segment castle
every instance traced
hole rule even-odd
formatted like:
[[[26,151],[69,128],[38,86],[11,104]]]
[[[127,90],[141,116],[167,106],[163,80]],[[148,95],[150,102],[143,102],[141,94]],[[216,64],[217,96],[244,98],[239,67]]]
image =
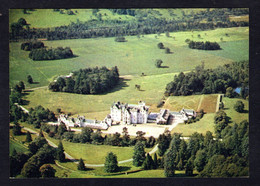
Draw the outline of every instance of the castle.
[[[139,100],[138,105],[130,104],[125,104],[118,102],[114,102],[110,109],[111,113],[110,115],[113,122],[123,122],[123,124],[136,124],[147,123],[148,114],[149,108],[149,106],[146,106],[144,102]]]
[[[76,118],[70,117],[64,114],[61,114],[58,119],[58,123],[64,123],[68,127],[87,127],[99,129],[107,129],[113,124],[111,123],[133,124],[155,123],[160,124],[170,124],[174,121],[183,122],[187,119],[198,116],[194,110],[184,109],[184,107],[181,111],[177,112],[170,111],[169,109],[161,109],[159,113],[149,113],[149,106],[146,106],[144,101],[140,101],[136,104],[121,103],[119,102],[114,102],[110,108],[110,114],[107,115],[103,121],[91,120],[87,119],[83,116],[79,116]]]

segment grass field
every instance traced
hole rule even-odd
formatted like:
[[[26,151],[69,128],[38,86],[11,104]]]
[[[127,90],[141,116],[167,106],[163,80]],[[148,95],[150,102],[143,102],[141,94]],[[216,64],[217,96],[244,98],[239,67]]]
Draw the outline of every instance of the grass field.
[[[209,95],[200,95],[182,96],[170,96],[166,101],[164,107],[173,111],[179,111],[183,108],[190,109],[194,109],[192,110],[198,111],[201,109],[208,113],[214,113],[216,110],[216,106],[218,94],[211,94]]]
[[[63,145],[65,151],[73,157],[77,159],[83,158],[81,159],[83,159],[85,163],[92,164],[102,164],[105,162],[105,158],[108,152],[112,152],[116,154],[117,156],[117,160],[119,161],[124,160],[131,159],[133,155],[133,147],[120,147],[104,145],[83,144],[79,143],[75,143],[64,141],[62,141]],[[58,145],[59,141],[52,138],[47,138],[56,144]],[[151,150],[150,148],[145,150],[147,150],[147,151]]]
[[[22,153],[29,152],[28,148],[24,145],[18,141],[11,139],[9,141],[9,153],[11,154],[15,148],[16,152],[20,152]]]
[[[249,121],[249,104],[248,100],[246,100],[235,98],[230,98],[224,97],[223,100],[224,106],[224,110],[229,117],[231,118],[231,122],[239,124],[241,121],[245,120]],[[238,113],[238,112],[233,109],[235,108],[233,108],[235,104],[238,100],[242,101],[244,103],[245,107],[244,110],[246,111],[243,113]]]
[[[248,27],[243,27],[239,28],[233,28],[219,29],[207,31],[208,38],[204,38],[200,40],[219,41],[220,36],[229,33],[230,37],[224,38],[225,42],[221,43],[222,51],[205,51],[189,49],[185,41],[189,35],[200,33],[203,35],[204,31],[182,32],[170,33],[176,37],[176,41],[163,35],[156,39],[154,34],[150,35],[146,35],[140,39],[135,36],[126,36],[127,42],[115,42],[113,38],[79,39],[75,40],[43,41],[47,47],[69,46],[77,57],[63,60],[39,61],[31,61],[28,56],[29,52],[20,50],[21,43],[10,43],[10,85],[12,86],[20,80],[23,80],[28,88],[48,85],[51,80],[59,75],[69,74],[72,71],[82,68],[100,66],[108,66],[106,67],[118,66],[120,75],[131,75],[138,76],[142,73],[149,75],[171,73],[175,72],[188,71],[193,69],[204,60],[206,68],[214,68],[222,64],[230,63],[235,60],[244,60],[248,59]],[[170,48],[173,54],[165,54],[164,50],[157,49],[157,44],[162,41],[165,46]],[[164,68],[155,68],[155,59],[162,59]],[[40,83],[28,85],[26,79],[29,74],[33,77],[34,81]]]
[[[174,133],[182,133],[182,136],[190,136],[195,132],[201,133],[204,135],[205,135],[207,131],[211,131],[214,135],[214,118],[215,114],[213,113],[207,113],[209,114],[205,114],[201,120],[194,123],[188,124],[179,124],[171,131],[172,135]]]
[[[164,90],[167,83],[172,80],[175,74],[167,74],[157,75],[141,77],[128,76],[124,78],[123,82],[110,93],[105,94],[101,95],[89,95],[71,94],[58,92],[51,92],[46,88],[35,90],[25,97],[25,99],[30,101],[29,105],[24,106],[27,108],[34,107],[40,105],[56,112],[56,108],[60,108],[66,112],[70,112],[73,114],[85,114],[89,118],[95,118],[103,120],[106,115],[110,112],[110,107],[114,101],[118,101],[118,100],[122,102],[136,104],[138,101],[143,100],[150,106],[157,104],[159,100],[163,97]],[[135,90],[135,84],[141,85],[141,91]]]
[[[92,20],[98,18],[92,14],[92,9],[71,9],[76,15],[61,14],[58,12],[54,12],[53,9],[35,9],[35,11],[28,11],[28,14],[24,14],[22,9],[10,9],[9,18],[10,24],[17,22],[21,18],[25,18],[32,28],[33,27],[41,28],[61,26],[70,24],[72,22],[77,22],[77,20],[82,21],[82,22]],[[156,11],[152,11],[149,9],[138,9],[143,12],[148,13],[152,16],[158,18],[172,19],[173,15],[176,20],[183,18],[182,10],[185,14],[189,14],[193,11],[194,13],[202,11],[205,11],[205,9],[187,9],[152,9]],[[102,15],[102,20],[118,20],[127,21],[136,20],[137,18],[133,16],[125,15],[113,14],[110,10],[106,9],[101,9],[96,13]]]

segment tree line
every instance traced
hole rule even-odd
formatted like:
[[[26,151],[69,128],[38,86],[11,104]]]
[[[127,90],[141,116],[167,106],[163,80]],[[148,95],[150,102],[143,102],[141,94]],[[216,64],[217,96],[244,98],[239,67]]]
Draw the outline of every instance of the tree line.
[[[30,51],[34,49],[44,48],[44,43],[40,41],[34,40],[32,41],[28,41],[21,44],[21,49],[26,51]]]
[[[65,92],[81,94],[99,94],[110,90],[118,84],[119,80],[119,72],[117,66],[114,67],[110,69],[109,69],[105,67],[97,68],[99,67],[93,68],[81,69],[78,71],[74,71],[72,77],[65,78],[61,77],[60,77],[55,81],[50,83],[49,85],[49,89],[55,92]]]
[[[166,86],[165,96],[178,96],[182,95],[184,96],[194,94],[200,94],[221,93],[225,93],[231,88],[232,94],[235,87],[242,87],[243,91],[241,91],[241,96],[245,99],[248,95],[248,91],[245,90],[248,89],[249,75],[249,61],[243,61],[241,62],[236,62],[219,67],[215,69],[204,69],[204,64],[198,66],[191,72],[185,74],[182,72],[178,75],[174,75],[174,80]]]
[[[159,162],[163,162],[158,166],[164,168],[164,173],[166,177],[171,177],[175,176],[175,170],[185,170],[185,174],[188,176],[192,176],[195,169],[199,172],[198,177],[231,177],[248,176],[249,172],[248,151],[249,151],[248,128],[249,125],[247,121],[242,121],[239,125],[235,124],[233,126],[229,125],[222,130],[221,133],[222,141],[213,139],[213,136],[211,132],[207,131],[205,136],[198,133],[193,133],[188,141],[181,138],[181,134],[176,133],[171,136],[163,134],[158,139],[158,153],[161,157]]]
[[[212,42],[206,41],[205,43],[203,42],[190,41],[188,45],[189,47],[189,48],[193,49],[208,50],[219,50],[221,49],[220,46],[217,42]]]
[[[156,139],[152,136],[148,138],[144,137],[145,133],[141,131],[138,131],[135,138],[130,138],[130,135],[129,135],[126,127],[123,128],[122,134],[121,134],[117,132],[116,133],[111,135],[111,134],[106,135],[103,137],[100,129],[94,132],[92,128],[86,127],[82,128],[81,133],[76,133],[72,131],[65,126],[62,122],[59,126],[55,125],[41,124],[41,129],[48,134],[48,136],[56,139],[65,140],[74,143],[85,143],[103,145],[119,146],[120,147],[133,146],[139,141],[143,142],[145,146],[145,147],[150,148],[154,146],[156,142]]]
[[[11,25],[11,29],[10,40],[15,40],[18,38],[28,39],[37,38],[46,38],[49,40],[76,39],[81,38],[110,37],[126,35],[156,34],[157,33],[181,31],[192,30],[198,29],[203,30],[219,28],[235,27],[242,26],[249,26],[248,22],[235,22],[229,20],[229,15],[231,15],[235,12],[240,15],[248,14],[249,12],[246,10],[239,10],[219,9],[215,9],[211,11],[205,11],[193,13],[193,15],[186,15],[181,19],[177,20],[173,18],[168,20],[164,18],[158,18],[149,13],[145,13],[144,11],[120,10],[119,9],[115,12],[121,14],[134,14],[138,13],[135,19],[131,21],[123,20],[109,20],[95,19],[84,22],[79,21],[73,22],[67,26],[63,26],[52,28],[37,28],[39,29],[32,28],[28,28],[24,29],[23,26]],[[207,19],[206,23],[200,22],[205,19]],[[157,11],[153,10],[149,10],[152,11]]]

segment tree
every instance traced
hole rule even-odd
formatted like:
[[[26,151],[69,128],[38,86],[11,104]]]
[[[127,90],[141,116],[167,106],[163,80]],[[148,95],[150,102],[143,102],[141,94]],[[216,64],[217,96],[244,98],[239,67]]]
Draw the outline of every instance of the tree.
[[[21,171],[21,175],[24,177],[30,178],[35,177],[40,177],[40,175],[39,166],[35,163],[37,162],[33,162],[29,161],[25,163]]]
[[[176,164],[175,166],[176,153],[176,149],[173,149],[171,148],[165,153],[164,158],[164,175],[167,177],[173,177],[175,174]]]
[[[108,173],[112,172],[116,172],[118,169],[118,167],[117,156],[111,152],[109,152],[106,157],[105,165],[104,170],[105,168],[105,172],[110,172]]]
[[[61,162],[64,162],[65,160],[65,158],[64,149],[61,141],[60,140],[58,147],[56,151],[56,159]]]
[[[242,113],[244,110],[244,105],[242,101],[237,101],[234,106],[234,108],[237,112]]]
[[[165,53],[167,54],[171,53],[170,49],[167,47],[165,49]]]
[[[234,96],[234,91],[232,87],[228,87],[226,90],[226,94],[225,92],[226,97],[233,98]]]
[[[31,134],[28,130],[26,134],[26,138],[25,142],[31,142],[32,140]]]
[[[39,135],[40,137],[44,137],[42,129],[40,129]]]
[[[157,139],[158,145],[158,154],[159,156],[163,156],[167,149],[168,149],[169,145],[169,141],[165,134],[160,134],[158,140]]]
[[[24,82],[23,81],[19,81],[18,85],[19,85],[22,90],[26,89],[25,88]]]
[[[80,158],[77,168],[79,168],[77,169],[82,171],[86,170],[86,168],[82,158]]]
[[[205,164],[206,166],[206,161],[207,155],[204,149],[203,150],[199,150],[196,154],[196,157],[194,161],[195,168],[196,168],[198,172],[201,172],[204,168]]]
[[[158,162],[157,155],[158,154],[154,153],[154,160],[153,158],[154,164],[154,169],[157,169],[159,165]]]
[[[33,82],[32,76],[30,75],[28,75],[27,78],[27,82],[30,84],[34,83]]]
[[[192,176],[193,174],[193,170],[194,166],[193,168],[193,162],[191,157],[187,162],[185,168],[185,172],[186,176]]]
[[[150,155],[149,154],[148,152],[147,155],[144,161],[142,166],[144,170],[150,170],[154,168],[154,163]]]
[[[41,176],[44,178],[49,178],[53,177],[51,178],[55,177],[55,173],[56,171],[52,166],[48,164],[45,164],[41,166],[40,169]]]
[[[21,135],[22,134],[21,127],[18,123],[15,123],[13,129],[13,135]]]
[[[145,159],[145,157],[144,144],[140,141],[138,141],[135,145],[134,150],[133,161],[133,165],[137,167],[142,165]]]
[[[162,63],[164,62],[160,59],[157,59],[155,65],[157,68],[160,68]]]
[[[123,130],[122,134],[123,134],[122,140],[121,144],[123,145],[121,146],[128,146],[130,141],[130,135],[129,135],[126,127],[124,127]]]
[[[163,42],[162,44],[161,42],[157,44],[158,48],[160,49],[164,49],[164,47]]]

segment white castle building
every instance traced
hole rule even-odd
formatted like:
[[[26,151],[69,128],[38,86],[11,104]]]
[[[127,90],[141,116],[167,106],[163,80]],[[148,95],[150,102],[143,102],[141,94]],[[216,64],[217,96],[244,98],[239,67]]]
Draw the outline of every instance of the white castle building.
[[[137,105],[131,104],[124,104],[119,102],[113,103],[113,104],[110,109],[111,110],[111,114],[110,114],[112,121],[117,122],[121,122],[121,121],[125,124],[138,124],[147,123],[148,114],[149,110],[149,106],[146,106],[144,101],[139,101]]]

